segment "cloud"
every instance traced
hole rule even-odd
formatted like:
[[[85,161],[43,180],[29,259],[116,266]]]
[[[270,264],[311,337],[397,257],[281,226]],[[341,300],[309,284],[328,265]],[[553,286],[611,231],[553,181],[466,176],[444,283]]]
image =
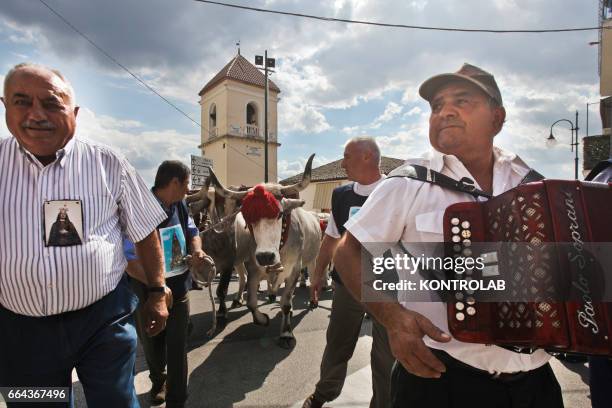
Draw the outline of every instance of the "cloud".
[[[198,134],[183,134],[171,129],[164,129],[156,131],[139,131],[140,123],[129,120],[120,120],[106,115],[100,116],[91,110],[82,107],[77,118],[77,133],[79,137],[84,137],[107,145],[126,156],[148,183],[152,185],[157,168],[163,160],[179,160],[190,166],[190,154],[201,155],[197,147],[201,138]]]
[[[298,174],[303,174],[304,169],[308,158],[299,158],[294,160],[279,160],[277,167],[278,175],[278,179],[281,180],[291,177]],[[313,159],[313,163],[312,167],[316,168],[332,161],[332,160],[323,156],[317,156]]]
[[[406,118],[407,117],[423,114],[423,110],[418,106],[416,106],[404,113],[402,117]]]
[[[342,132],[350,136],[353,135],[360,130],[360,127],[358,126],[347,126],[342,128]]]
[[[372,125],[373,128],[378,128],[383,123],[388,122],[394,118],[402,112],[403,108],[402,106],[394,102],[389,102],[386,107],[384,111],[381,115],[377,117]]]
[[[282,89],[279,107],[279,136],[295,133],[331,133],[338,128],[338,138],[360,134],[369,129],[354,118],[376,118],[375,106],[386,106],[376,129],[389,151],[406,156],[421,148],[427,128],[423,115],[427,105],[418,95],[418,87],[426,78],[439,73],[456,71],[463,62],[471,62],[493,73],[499,82],[508,113],[508,122],[501,138],[512,149],[523,151],[557,174],[564,174],[563,164],[549,163],[551,150],[529,151],[523,143],[534,142],[555,119],[571,116],[577,108],[583,113],[587,102],[597,100],[597,50],[586,45],[597,38],[597,32],[580,32],[556,34],[518,34],[506,35],[438,32],[374,27],[317,21],[238,10],[193,2],[169,2],[164,0],[87,2],[56,0],[51,5],[119,61],[144,78],[164,96],[197,108],[197,92],[236,53],[234,43],[241,38],[243,55],[249,59],[267,49],[270,56],[277,58],[277,69],[272,78]],[[342,18],[406,24],[501,29],[593,26],[597,24],[597,5],[565,0],[552,7],[546,1],[508,0],[451,2],[439,0],[388,1],[340,0],[317,2],[301,0],[252,0],[252,6]],[[12,44],[30,46],[33,50],[19,54],[52,56],[67,67],[79,66],[98,74],[117,78],[117,84],[125,85],[128,75],[71,30],[38,2],[14,1],[3,2],[0,18],[4,23],[1,34]],[[127,133],[143,134],[142,129],[125,127],[119,130]],[[2,60],[7,64],[20,61],[8,52]],[[293,163],[298,153],[286,158],[280,151],[281,158]],[[137,122],[146,123],[146,117],[137,117]],[[399,105],[402,112],[393,114]]]

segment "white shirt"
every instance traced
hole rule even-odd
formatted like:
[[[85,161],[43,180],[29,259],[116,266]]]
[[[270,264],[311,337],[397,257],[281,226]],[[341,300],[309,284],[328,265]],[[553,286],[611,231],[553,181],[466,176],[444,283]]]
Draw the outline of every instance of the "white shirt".
[[[134,242],[140,241],[152,232],[167,216],[144,182],[124,157],[99,144],[74,137],[56,155],[57,159],[45,167],[29,152],[19,145],[14,136],[0,141],[0,193],[0,305],[18,314],[30,316],[47,316],[84,308],[102,298],[116,287],[123,275],[126,264],[122,244],[122,231]],[[47,200],[81,200],[83,244],[63,247],[45,245],[43,205]]]
[[[357,182],[353,182],[353,191],[358,195],[368,197],[371,193],[380,182],[386,178],[385,174],[381,174],[381,176],[378,180],[373,183],[366,185],[361,184]],[[325,234],[337,239],[341,238],[341,234],[339,232],[334,220],[332,211],[330,215],[327,227],[325,231]]]
[[[443,213],[450,204],[475,200],[471,195],[442,188],[439,186],[406,178],[388,178],[375,189],[359,212],[344,225],[361,243],[389,243],[389,246],[399,241],[414,254],[432,256],[432,245],[419,245],[418,243],[443,242]],[[493,373],[507,373],[532,370],[545,364],[551,358],[544,350],[538,350],[531,354],[516,353],[496,346],[460,342],[454,339],[447,343],[438,343],[425,336],[424,341],[430,347],[443,350],[455,358],[474,367]],[[498,195],[516,186],[529,171],[528,167],[519,157],[494,146],[493,195]],[[420,164],[458,180],[465,176],[475,180],[457,157],[432,151],[422,160],[412,164]],[[407,292],[399,292],[401,304],[406,308],[420,313],[432,321],[434,325],[449,334],[446,308],[446,304],[441,302],[419,302],[402,300],[401,295]],[[431,296],[427,299],[440,299],[435,296]]]

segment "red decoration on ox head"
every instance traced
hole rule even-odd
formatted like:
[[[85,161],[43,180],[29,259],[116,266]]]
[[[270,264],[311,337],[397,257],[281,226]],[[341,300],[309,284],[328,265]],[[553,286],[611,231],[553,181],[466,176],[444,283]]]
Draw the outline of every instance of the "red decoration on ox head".
[[[271,192],[266,191],[263,185],[259,184],[251,191],[247,193],[242,203],[241,211],[246,222],[251,225],[263,218],[269,218],[273,219],[278,217],[281,211],[281,205]]]

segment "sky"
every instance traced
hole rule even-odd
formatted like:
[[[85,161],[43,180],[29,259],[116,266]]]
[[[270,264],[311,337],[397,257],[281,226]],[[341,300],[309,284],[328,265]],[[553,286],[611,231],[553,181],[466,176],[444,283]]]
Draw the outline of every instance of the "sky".
[[[341,158],[345,141],[354,136],[375,136],[384,156],[406,159],[418,157],[428,150],[428,127],[429,105],[417,95],[418,86],[431,75],[458,70],[465,61],[494,73],[503,96],[508,120],[494,144],[519,154],[528,164],[550,178],[573,179],[574,170],[569,125],[561,122],[553,129],[559,144],[551,147],[546,144],[551,124],[558,119],[573,119],[579,110],[579,137],[585,136],[587,102],[599,101],[598,49],[588,43],[599,39],[597,31],[541,34],[500,34],[427,31],[357,25],[280,16],[212,5],[192,0],[45,0],[49,5],[119,63],[128,68],[194,120],[201,123],[198,91],[236,54],[236,41],[241,42],[241,54],[250,60],[267,49],[269,56],[276,58],[276,71],[271,78],[280,87],[278,171],[281,179],[301,172],[309,154],[315,153],[315,167]],[[200,132],[198,125],[181,114],[135,80],[37,0],[2,0],[0,7],[0,79],[15,64],[26,61],[58,68],[72,82],[80,110],[77,120],[77,134],[109,145],[126,155],[148,183],[152,183],[158,164],[165,159],[183,160],[188,165],[190,154],[199,154]],[[598,25],[598,0],[456,0],[226,0],[234,4],[337,18],[426,26],[497,29],[539,29],[593,27]],[[597,104],[589,108],[589,134],[602,132]],[[4,121],[0,121],[0,138],[10,137]]]

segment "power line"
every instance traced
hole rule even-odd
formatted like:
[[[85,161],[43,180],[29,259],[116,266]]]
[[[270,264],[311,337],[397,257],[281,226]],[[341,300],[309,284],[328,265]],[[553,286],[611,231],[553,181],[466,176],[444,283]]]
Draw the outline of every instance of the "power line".
[[[329,22],[335,22],[383,27],[421,30],[436,31],[462,32],[471,33],[492,33],[499,34],[522,33],[554,33],[565,32],[588,31],[607,29],[612,28],[602,26],[592,27],[570,28],[550,29],[528,30],[519,29],[509,30],[477,29],[456,28],[448,27],[423,26],[399,24],[384,23],[360,20],[355,20],[327,17],[305,14],[266,9],[208,0],[195,0],[193,1],[228,7],[259,12],[266,13],[312,19]]]
[[[204,129],[202,125],[173,103],[149,85],[135,73],[121,63],[76,27],[61,14],[50,6],[43,0],[39,0],[40,2],[74,31],[80,35],[101,53],[125,71],[146,88],[149,90],[182,115],[202,129]],[[233,146],[227,146],[234,150],[239,154],[263,169],[265,167],[241,152]]]

